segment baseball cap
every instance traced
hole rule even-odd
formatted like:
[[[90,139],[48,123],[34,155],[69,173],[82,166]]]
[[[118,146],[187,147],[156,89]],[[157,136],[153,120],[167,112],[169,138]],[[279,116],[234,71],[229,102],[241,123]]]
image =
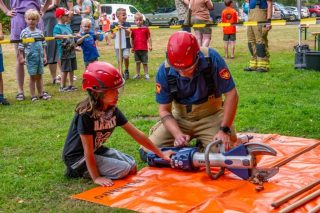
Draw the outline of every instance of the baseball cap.
[[[58,7],[60,8],[56,8],[56,10],[55,14],[56,18],[60,18],[65,15],[68,15],[69,13],[70,12],[66,9],[62,7]]]

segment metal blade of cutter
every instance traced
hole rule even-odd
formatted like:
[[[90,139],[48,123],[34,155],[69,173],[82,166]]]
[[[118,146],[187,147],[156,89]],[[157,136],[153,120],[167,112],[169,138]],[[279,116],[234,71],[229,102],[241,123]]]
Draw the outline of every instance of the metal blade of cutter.
[[[229,155],[240,156],[251,155],[252,157],[254,167],[252,168],[242,168],[244,169],[239,168],[235,169],[236,168],[228,168],[228,170],[245,180],[249,179],[255,175],[259,174],[263,175],[263,179],[267,179],[271,177],[277,173],[277,171],[265,169],[256,169],[256,160],[255,160],[257,155],[270,155],[275,156],[277,153],[274,149],[267,145],[261,143],[251,142],[239,146],[223,154],[227,156]]]
[[[276,150],[275,150],[269,146],[262,143],[254,142],[248,142],[250,143],[246,143],[245,146],[249,154],[256,156],[257,155],[269,155],[276,156],[277,154]]]

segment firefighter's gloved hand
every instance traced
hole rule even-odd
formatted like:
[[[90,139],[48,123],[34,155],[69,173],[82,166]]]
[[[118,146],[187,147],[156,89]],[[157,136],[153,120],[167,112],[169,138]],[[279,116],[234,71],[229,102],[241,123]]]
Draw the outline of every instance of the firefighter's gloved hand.
[[[176,147],[180,147],[187,146],[190,140],[190,136],[185,134],[180,134],[175,138],[174,145]]]

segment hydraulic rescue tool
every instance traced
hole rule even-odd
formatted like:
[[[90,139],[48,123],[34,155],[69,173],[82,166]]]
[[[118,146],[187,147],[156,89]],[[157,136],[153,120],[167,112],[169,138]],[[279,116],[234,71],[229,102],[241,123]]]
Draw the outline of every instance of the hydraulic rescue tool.
[[[276,156],[277,152],[272,148],[265,144],[253,142],[250,142],[237,146],[226,152],[224,151],[224,147],[221,140],[217,140],[207,145],[204,153],[199,151],[198,147],[165,147],[161,149],[163,151],[172,150],[176,153],[171,156],[171,162],[165,161],[153,153],[148,153],[147,157],[148,165],[156,167],[169,167],[189,171],[193,171],[197,170],[201,167],[206,167],[206,172],[211,179],[218,179],[223,174],[225,169],[227,169],[239,177],[244,180],[248,180],[254,184],[258,185],[256,189],[258,191],[263,190],[263,183],[269,181],[267,180],[279,172],[279,168],[263,168],[257,167],[256,156],[259,155],[269,155]],[[211,167],[220,167],[218,173],[212,174]],[[215,153],[211,152],[212,147],[217,147],[220,151],[220,153]]]

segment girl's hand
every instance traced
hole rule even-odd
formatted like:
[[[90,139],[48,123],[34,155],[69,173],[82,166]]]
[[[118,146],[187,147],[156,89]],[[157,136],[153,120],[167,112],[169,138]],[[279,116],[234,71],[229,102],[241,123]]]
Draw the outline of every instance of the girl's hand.
[[[106,187],[110,187],[114,185],[113,181],[110,179],[103,177],[99,177],[95,179],[94,182],[96,184]]]
[[[47,58],[45,56],[43,59],[43,63],[44,65],[47,64]]]
[[[171,156],[175,154],[175,152],[171,150],[166,150],[168,151],[163,151],[162,154],[161,158],[162,158],[167,161],[171,161]]]

